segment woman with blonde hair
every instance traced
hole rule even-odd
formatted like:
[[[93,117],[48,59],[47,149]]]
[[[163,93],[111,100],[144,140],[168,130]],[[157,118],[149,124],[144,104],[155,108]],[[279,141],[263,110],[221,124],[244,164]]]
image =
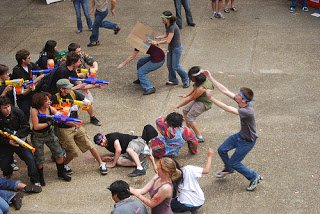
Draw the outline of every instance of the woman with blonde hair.
[[[134,195],[146,205],[150,207],[152,214],[172,214],[171,205],[170,207],[173,191],[173,186],[172,182],[176,180],[182,175],[181,171],[177,167],[175,162],[171,158],[165,157],[158,160],[158,171],[157,175],[153,177],[151,181],[141,189],[137,189],[130,187],[130,192]],[[151,198],[145,197],[144,194],[149,193]]]

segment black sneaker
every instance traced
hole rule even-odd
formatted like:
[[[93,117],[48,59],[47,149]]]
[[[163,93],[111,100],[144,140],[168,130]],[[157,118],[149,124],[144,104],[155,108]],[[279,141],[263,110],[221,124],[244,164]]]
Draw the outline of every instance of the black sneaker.
[[[136,169],[131,173],[127,175],[130,177],[134,177],[144,175],[146,174],[146,170],[145,169],[139,170],[140,169]]]
[[[167,81],[166,84],[167,85],[171,86],[178,85],[178,83],[172,82],[171,81]]]
[[[225,169],[223,169],[223,170],[216,173],[215,176],[218,178],[224,178],[226,175],[234,173],[234,171],[228,171]]]
[[[64,169],[67,175],[71,175],[73,172],[71,168],[67,165],[64,165]]]
[[[254,180],[250,182],[249,186],[247,187],[247,191],[253,191],[257,186],[260,182],[260,181],[264,180],[262,179],[264,178],[259,175],[257,175],[257,176]]]
[[[90,118],[90,123],[91,123],[97,126],[101,126],[103,124],[94,116]]]
[[[188,26],[195,27],[196,24],[194,23],[189,23]]]
[[[144,91],[143,95],[147,95],[152,94],[156,92],[156,89],[154,88],[150,88],[152,89],[149,89],[145,91]]]
[[[43,190],[42,189],[41,187],[36,185],[30,184],[31,185],[27,185],[24,187],[24,191],[27,193],[39,193]]]
[[[138,79],[132,82],[135,84],[140,84],[140,80]]]
[[[88,45],[87,43],[87,47],[91,47],[100,45],[99,41],[95,41],[97,42],[90,42]]]
[[[121,27],[116,27],[118,28],[114,29],[114,34],[117,35],[121,29],[119,28]]]
[[[20,209],[22,205],[22,199],[24,196],[23,192],[19,192],[15,194],[15,195],[11,200],[12,205],[13,205],[16,210],[20,210]]]

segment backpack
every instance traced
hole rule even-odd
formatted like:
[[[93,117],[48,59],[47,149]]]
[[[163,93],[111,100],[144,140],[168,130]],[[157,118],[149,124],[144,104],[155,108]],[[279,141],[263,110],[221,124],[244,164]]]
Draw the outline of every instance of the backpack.
[[[44,76],[37,84],[35,90],[37,92],[47,92],[51,93],[53,89],[52,87],[53,79],[54,76],[59,67],[55,67],[52,71]]]

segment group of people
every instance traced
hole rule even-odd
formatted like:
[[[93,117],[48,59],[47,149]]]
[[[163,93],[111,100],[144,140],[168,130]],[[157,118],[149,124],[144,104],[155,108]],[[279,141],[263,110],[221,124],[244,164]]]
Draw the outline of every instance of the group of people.
[[[0,135],[0,166],[5,178],[0,181],[0,189],[38,193],[46,185],[44,171],[44,145],[48,146],[56,165],[58,178],[70,183],[73,171],[68,164],[82,152],[89,151],[98,163],[100,173],[105,176],[110,168],[117,166],[132,166],[136,169],[127,175],[131,177],[146,175],[146,168],[150,160],[155,175],[142,189],[135,189],[123,181],[114,181],[109,188],[115,202],[114,213],[146,213],[145,205],[150,207],[153,213],[167,213],[199,210],[206,200],[197,180],[204,174],[208,174],[211,168],[213,149],[208,149],[208,159],[202,168],[189,165],[181,167],[176,160],[183,145],[187,143],[190,154],[198,154],[198,144],[206,142],[196,122],[197,117],[212,108],[212,103],[225,111],[239,116],[241,128],[239,132],[231,136],[217,149],[225,167],[214,175],[218,178],[222,178],[237,171],[249,181],[248,191],[253,191],[262,179],[258,173],[246,167],[241,162],[254,146],[258,137],[256,130],[255,113],[251,103],[254,95],[250,88],[243,87],[235,94],[213,77],[209,71],[197,66],[190,68],[188,73],[181,67],[180,60],[183,48],[180,39],[180,27],[175,16],[169,11],[164,11],[160,16],[167,32],[150,41],[149,56],[141,58],[137,64],[137,79],[133,82],[142,86],[144,95],[153,94],[156,90],[146,75],[164,65],[165,54],[158,44],[168,44],[167,65],[169,72],[167,85],[178,85],[177,72],[181,79],[183,88],[188,88],[193,82],[193,89],[181,97],[184,101],[171,107],[178,109],[183,106],[182,114],[173,112],[164,117],[156,118],[156,128],[149,124],[145,126],[141,135],[113,132],[105,135],[98,133],[94,136],[93,143],[89,138],[78,117],[79,108],[86,106],[92,124],[100,126],[101,122],[95,117],[93,104],[94,100],[89,90],[102,85],[83,83],[78,79],[89,78],[98,71],[98,62],[82,51],[79,44],[71,43],[66,51],[58,51],[56,41],[52,40],[47,41],[36,63],[32,63],[29,51],[22,49],[16,53],[17,66],[13,67],[13,72],[9,76],[9,68],[5,65],[0,64],[0,129],[32,145],[35,149],[34,153],[7,135]],[[26,163],[31,184],[27,185],[17,182],[9,187],[2,186],[1,183],[8,183],[13,171],[14,153]],[[96,0],[96,9],[90,44],[98,45],[97,30],[101,26],[108,26],[101,22],[109,12],[104,0]],[[10,203],[17,209],[21,208],[22,193],[0,193],[1,211],[6,214]],[[238,108],[226,105],[213,97],[214,87],[237,103]],[[134,49],[134,53],[117,67],[121,68],[134,59],[140,50]],[[112,155],[101,157],[95,145],[105,147]],[[25,86],[11,84],[9,79],[14,80],[22,79],[33,83]],[[49,69],[49,73],[45,75],[39,72],[35,75],[34,70]],[[115,0],[111,0],[111,10],[114,14]],[[131,199],[131,194],[137,197],[143,204]],[[190,18],[186,23],[190,26],[196,26]],[[73,119],[69,121],[54,119],[61,117]],[[236,149],[230,158],[227,152]],[[231,9],[235,11],[234,1],[231,1]],[[188,1],[180,1],[183,6],[188,5]],[[115,33],[121,29],[116,24]],[[82,32],[82,26],[78,26],[78,30]],[[177,0],[174,5],[180,5]],[[150,193],[150,198],[144,195]]]

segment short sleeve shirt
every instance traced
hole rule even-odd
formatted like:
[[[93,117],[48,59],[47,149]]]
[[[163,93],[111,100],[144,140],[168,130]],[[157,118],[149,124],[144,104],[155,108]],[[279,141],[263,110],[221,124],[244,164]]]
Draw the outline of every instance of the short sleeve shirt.
[[[255,141],[258,137],[256,130],[255,116],[255,112],[251,104],[250,104],[243,108],[239,108],[238,110],[240,118],[241,127],[240,134],[243,139],[247,141],[251,142]]]
[[[173,24],[168,26],[167,28],[166,26],[166,31],[167,35],[170,33],[174,33],[173,37],[171,41],[168,46],[169,50],[172,50],[181,46],[180,35],[180,30],[176,23],[174,22]]]
[[[114,141],[119,140],[122,152],[121,150],[122,155],[123,154],[126,153],[126,150],[130,141],[134,139],[138,138],[138,136],[126,134],[121,133],[117,132],[112,133],[108,134],[105,136],[108,142],[106,149],[111,152],[114,153],[115,153]]]

